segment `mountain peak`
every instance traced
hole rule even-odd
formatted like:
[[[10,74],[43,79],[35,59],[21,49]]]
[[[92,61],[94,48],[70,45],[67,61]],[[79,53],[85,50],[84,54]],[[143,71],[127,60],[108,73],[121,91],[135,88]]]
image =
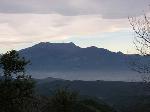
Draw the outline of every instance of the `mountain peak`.
[[[41,42],[37,44],[34,46],[45,47],[77,47],[73,42],[67,43],[55,43],[45,42]]]
[[[57,43],[45,42],[41,42],[39,43],[34,45],[28,48],[20,50],[20,51],[27,50],[34,50],[32,49],[37,50],[49,50],[47,49],[51,50],[49,49],[57,50],[55,49],[64,50],[62,49],[68,50],[76,48],[80,48],[80,47],[75,45],[73,42],[67,43]]]

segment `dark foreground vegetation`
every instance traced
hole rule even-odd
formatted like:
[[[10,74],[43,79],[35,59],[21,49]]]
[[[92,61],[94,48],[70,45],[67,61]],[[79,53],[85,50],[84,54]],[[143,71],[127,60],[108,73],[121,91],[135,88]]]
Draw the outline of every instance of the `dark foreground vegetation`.
[[[66,87],[61,88],[50,92],[49,95],[45,96],[43,95],[39,95],[35,90],[35,81],[31,77],[31,76],[25,74],[25,66],[31,62],[26,60],[25,59],[24,57],[20,57],[18,53],[14,50],[12,50],[2,55],[0,59],[0,63],[2,71],[2,74],[0,82],[0,111],[3,112],[115,112],[115,110],[111,107],[104,103],[90,98],[81,98],[79,94],[76,92],[70,90]]]
[[[112,107],[119,112],[134,112],[133,110],[137,110],[135,112],[140,112],[141,109],[142,111],[143,112],[147,112],[149,108],[150,97],[149,90],[149,84],[148,84],[141,82],[128,82],[110,81],[81,81],[79,80],[73,81],[51,78],[48,78],[44,79],[36,80],[36,90],[40,95],[44,96],[48,96],[50,95],[50,91],[64,87],[67,85],[69,85],[70,90],[74,91],[78,91],[82,97],[83,98],[93,98],[99,101],[99,102],[103,102],[102,101],[108,104]]]

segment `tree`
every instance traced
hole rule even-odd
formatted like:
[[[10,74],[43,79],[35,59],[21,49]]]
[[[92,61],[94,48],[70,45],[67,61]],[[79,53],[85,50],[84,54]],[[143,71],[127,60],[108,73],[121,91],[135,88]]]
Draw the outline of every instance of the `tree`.
[[[26,61],[24,57],[20,57],[18,52],[14,50],[10,51],[9,51],[1,56],[0,61],[1,67],[2,67],[5,78],[8,77],[12,78],[14,74],[16,76],[13,78],[24,78],[25,71],[25,67],[28,63],[29,64],[30,61]],[[21,75],[19,74],[18,76],[18,73],[22,73]]]
[[[30,107],[31,101],[32,103],[33,96],[34,90],[33,92],[34,84],[34,83],[31,77],[31,76],[25,74],[25,67],[28,63],[29,65],[29,61],[25,60],[25,58],[20,56],[18,52],[14,50],[10,51],[9,51],[6,53],[1,55],[0,60],[0,64],[3,71],[2,77],[0,81],[0,110],[3,112],[29,112],[27,107]]]
[[[140,54],[143,57],[138,58],[138,61],[135,61],[131,63],[132,67],[132,69],[140,73],[149,74],[150,72],[150,17],[148,15],[144,14],[143,16],[136,18],[138,17],[129,17],[129,21],[135,34],[134,39],[134,44],[136,48],[136,49]],[[145,75],[143,78],[143,79],[145,82],[149,82],[150,81],[150,77],[149,75]]]
[[[139,53],[140,54],[139,58],[134,61],[131,62],[132,69],[140,73],[143,73],[142,77],[144,84],[144,89],[142,89],[148,93],[150,92],[150,16],[147,14],[142,15],[144,16],[136,17],[130,17],[129,20],[131,26],[133,30],[135,35],[134,38],[134,44],[136,48],[136,49]],[[150,99],[149,95],[148,95],[144,94],[146,95],[141,96],[131,105],[130,110],[133,112],[146,112],[150,111],[149,104],[150,106]]]
[[[102,101],[96,98],[93,98],[88,96],[88,99],[87,97],[78,95],[78,93],[69,89],[65,87],[66,88],[62,88],[55,90],[51,97],[50,97],[46,99],[47,103],[45,103],[44,109],[46,109],[42,112],[116,112],[113,108],[109,106]]]
[[[67,88],[62,88],[57,90],[56,90],[50,100],[49,104],[47,104],[48,108],[48,110],[49,110],[53,112],[73,112],[75,105],[76,105],[78,96],[76,92],[73,92],[71,91]]]
[[[134,43],[136,47],[137,51],[139,51],[141,55],[147,56],[150,55],[150,17],[148,17],[145,13],[144,15],[138,18],[134,17],[129,17],[130,26],[131,25],[133,30],[135,34],[135,38],[134,36],[135,40]]]

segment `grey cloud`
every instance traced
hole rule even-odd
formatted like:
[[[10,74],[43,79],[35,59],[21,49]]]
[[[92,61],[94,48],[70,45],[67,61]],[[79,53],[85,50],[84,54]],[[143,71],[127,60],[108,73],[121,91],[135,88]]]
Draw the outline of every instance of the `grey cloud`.
[[[86,15],[91,15],[91,14],[95,15],[100,15],[104,18],[112,19],[113,18],[127,18],[127,16],[134,15],[140,15],[144,9],[145,11],[149,4],[150,4],[149,0],[0,0],[0,13],[37,13],[41,14],[56,13],[61,14],[67,16]]]

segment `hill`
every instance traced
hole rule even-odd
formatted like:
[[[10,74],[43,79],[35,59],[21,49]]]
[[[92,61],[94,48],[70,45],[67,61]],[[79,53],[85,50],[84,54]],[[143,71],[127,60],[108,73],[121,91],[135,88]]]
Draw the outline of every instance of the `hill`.
[[[116,109],[119,112],[131,112],[135,109],[140,110],[142,109],[145,110],[149,109],[147,105],[149,104],[150,98],[149,94],[149,89],[144,83],[138,82],[129,82],[111,81],[78,81],[61,80],[55,79],[57,80],[49,81],[48,83],[47,79],[41,79],[38,82],[37,80],[36,91],[42,95],[46,96],[50,95],[51,92],[58,89],[59,88],[64,87],[68,87],[74,91],[76,91],[82,96],[86,98],[97,98],[101,101],[103,101],[105,102]],[[134,105],[144,106],[142,107],[135,108],[136,106]],[[43,83],[40,83],[41,81],[42,80]],[[50,79],[49,77],[48,79]]]

